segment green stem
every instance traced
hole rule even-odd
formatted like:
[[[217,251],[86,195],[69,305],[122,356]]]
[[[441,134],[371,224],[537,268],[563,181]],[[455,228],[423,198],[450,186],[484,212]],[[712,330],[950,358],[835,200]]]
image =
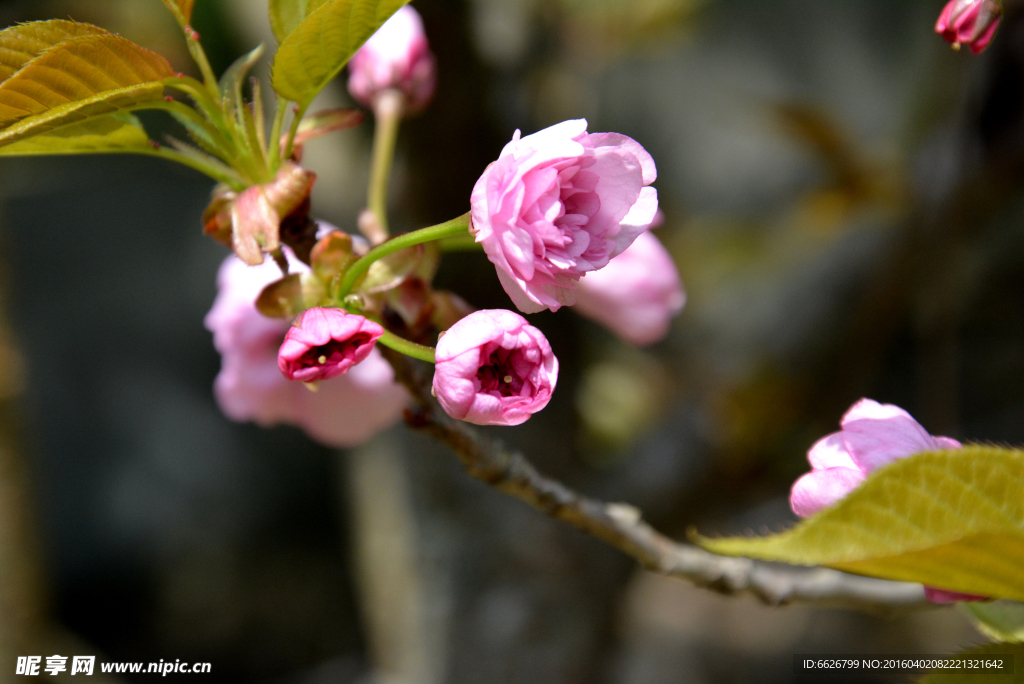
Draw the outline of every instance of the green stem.
[[[283,159],[287,160],[291,157],[293,150],[295,137],[302,119],[306,110],[306,106],[297,106],[288,133],[285,149],[283,155]]]
[[[214,74],[211,66],[198,38],[198,34],[190,27],[185,27],[185,37],[189,52],[200,69],[206,88],[215,99],[220,96],[220,90],[217,78]]]
[[[344,299],[351,291],[360,276],[366,272],[374,262],[398,251],[415,245],[461,235],[468,230],[470,218],[469,212],[447,222],[398,236],[376,247],[353,264],[345,274],[339,289],[339,299]]]
[[[383,335],[377,341],[383,345],[408,356],[431,363],[435,363],[435,348],[426,346],[415,343],[400,337],[389,331],[385,330]]]
[[[281,161],[281,133],[288,103],[287,99],[279,95],[277,98],[275,116],[270,133],[269,144],[269,169],[272,174],[276,174]]]
[[[228,167],[221,168],[217,165],[203,163],[200,159],[192,157],[166,147],[158,147],[151,151],[139,150],[139,153],[162,158],[188,166],[218,181],[226,184],[236,191],[244,190],[248,184]]]
[[[468,234],[443,239],[438,243],[443,252],[480,251],[484,248],[478,243],[473,235]]]
[[[404,104],[404,96],[400,91],[391,89],[381,92],[374,101],[375,129],[367,204],[384,236],[388,236],[387,201],[387,194],[399,128],[403,116]]]

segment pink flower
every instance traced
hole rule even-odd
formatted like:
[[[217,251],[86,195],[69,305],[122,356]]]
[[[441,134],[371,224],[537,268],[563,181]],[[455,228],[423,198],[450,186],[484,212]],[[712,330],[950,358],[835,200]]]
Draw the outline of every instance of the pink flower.
[[[519,310],[530,314],[547,308],[553,311],[576,302],[577,281],[586,273],[606,267],[611,259],[624,251],[653,222],[658,208],[657,191],[649,186],[657,178],[654,160],[636,141],[616,133],[588,133],[586,120],[567,121],[522,138],[519,131],[477,182],[472,193],[472,231],[497,269],[499,280]]]
[[[653,234],[648,231],[638,236],[631,246],[610,261],[606,268],[588,273],[581,278],[577,295],[576,310],[606,327],[628,343],[638,346],[650,345],[662,339],[667,335],[671,319],[683,309],[686,297],[675,265],[667,251]]]
[[[218,275],[218,293],[215,303],[205,320],[206,327],[213,333],[215,346],[222,356],[222,368],[214,383],[214,394],[223,412],[230,418],[239,422],[252,421],[264,427],[280,424],[291,424],[301,428],[314,439],[326,445],[339,447],[357,445],[399,420],[408,395],[394,380],[392,369],[376,350],[343,376],[319,383],[319,392],[311,392],[299,383],[289,381],[282,375],[277,362],[278,350],[290,326],[288,321],[263,317],[253,303],[265,285],[280,277],[280,271],[270,259],[261,266],[250,267],[231,255],[223,262]],[[292,273],[309,269],[289,255]]]
[[[348,88],[353,98],[365,106],[372,108],[377,95],[386,89],[397,89],[406,96],[405,109],[409,114],[422,110],[430,101],[434,93],[436,81],[436,64],[429,47],[420,16],[411,6],[405,5],[377,30],[350,60]]]
[[[982,52],[989,44],[996,30],[1002,15],[1003,9],[1001,0],[950,0],[944,8],[936,24],[935,31],[956,48],[965,43],[975,55]]]
[[[383,334],[384,330],[380,325],[361,316],[349,313],[342,309],[315,307],[302,312],[287,333],[278,355],[279,368],[288,379],[309,382],[325,380],[344,374],[368,356],[375,343]]]
[[[519,425],[548,404],[557,382],[558,363],[544,335],[515,312],[502,310],[485,310],[471,313],[454,325],[440,338],[436,350],[436,365],[432,388],[443,408],[453,418],[481,425]]]
[[[869,399],[862,399],[851,407],[841,421],[841,431],[826,436],[813,445],[807,455],[813,471],[798,479],[792,489],[790,500],[792,509],[798,516],[808,517],[836,503],[858,487],[872,471],[898,459],[924,452],[960,448],[962,444],[951,438],[931,435],[905,411],[897,406],[879,403]],[[926,587],[926,596],[935,603],[980,600],[984,597]]]

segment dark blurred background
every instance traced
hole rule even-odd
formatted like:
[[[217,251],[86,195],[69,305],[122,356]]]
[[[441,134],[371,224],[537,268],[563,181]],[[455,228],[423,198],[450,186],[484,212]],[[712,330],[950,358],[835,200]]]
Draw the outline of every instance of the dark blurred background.
[[[499,431],[545,471],[594,496],[637,504],[654,524],[680,539],[689,524],[707,532],[777,529],[793,520],[786,499],[791,482],[808,468],[804,453],[862,395],[903,406],[931,432],[968,440],[1024,444],[1024,16],[1013,3],[991,48],[980,57],[954,52],[931,31],[942,0],[416,0],[440,65],[439,91],[429,110],[403,127],[392,193],[393,225],[402,230],[432,224],[465,212],[472,184],[518,127],[527,133],[568,118],[587,117],[591,131],[619,131],[637,139],[655,156],[666,225],[657,232],[677,261],[690,300],[666,342],[638,351],[570,312],[530,317],[549,337],[563,368],[555,401],[523,427]],[[640,571],[621,554],[467,478],[449,452],[398,427],[356,450],[337,452],[315,445],[295,429],[233,424],[220,414],[210,392],[220,361],[201,322],[215,295],[214,273],[227,251],[201,235],[199,219],[213,183],[183,167],[132,157],[6,159],[0,162],[0,256],[5,320],[0,335],[0,682],[12,677],[16,654],[98,654],[103,661],[211,661],[207,682],[569,683],[788,682],[794,653],[948,653],[981,640],[955,608],[884,620],[850,612],[762,607],[749,598],[725,598]],[[166,55],[179,70],[192,70],[175,24],[158,0],[0,0],[1,23],[68,16],[104,26]],[[363,204],[372,124],[308,144],[305,163],[319,174],[313,213],[350,231]],[[272,45],[264,0],[196,0],[195,23],[218,71],[259,41]],[[447,256],[438,280],[480,308],[509,307],[486,258],[467,253]],[[321,97],[323,107],[348,103],[340,80]]]

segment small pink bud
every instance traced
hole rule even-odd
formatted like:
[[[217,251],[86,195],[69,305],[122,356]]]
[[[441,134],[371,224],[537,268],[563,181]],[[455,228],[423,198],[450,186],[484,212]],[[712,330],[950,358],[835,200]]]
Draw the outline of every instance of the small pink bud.
[[[471,313],[450,328],[438,341],[433,389],[444,411],[453,418],[480,425],[519,425],[547,405],[556,386],[558,371],[558,363],[543,333],[514,312],[502,310],[484,310]]]
[[[354,99],[364,106],[372,108],[377,95],[388,89],[396,89],[405,95],[405,112],[414,113],[423,109],[433,97],[436,81],[436,64],[428,43],[420,16],[411,6],[406,5],[397,11],[356,53],[349,62],[349,90]]]
[[[366,358],[384,332],[381,326],[361,316],[350,314],[342,309],[317,307],[307,310],[301,314],[287,334],[278,354],[278,364],[282,373],[289,379],[308,383],[332,378],[341,375]]]
[[[588,133],[585,119],[564,122],[524,137],[518,131],[476,183],[471,196],[472,232],[497,270],[499,281],[518,309],[527,314],[574,304],[581,276],[605,267],[653,223],[658,207],[657,191],[651,186],[657,176],[654,160],[639,143],[618,133]]]
[[[879,403],[869,399],[862,399],[851,407],[841,420],[841,431],[828,435],[814,444],[807,455],[813,470],[799,478],[793,486],[790,499],[792,511],[801,517],[808,517],[838,502],[859,486],[871,472],[896,460],[924,452],[962,448],[957,440],[946,437],[930,435],[910,414],[897,406]],[[985,600],[981,597],[929,587],[925,587],[927,598],[936,603]]]
[[[966,44],[975,55],[982,52],[990,42],[1002,16],[1003,8],[1001,0],[950,0],[944,8],[936,24],[935,31],[959,50],[960,44]]]

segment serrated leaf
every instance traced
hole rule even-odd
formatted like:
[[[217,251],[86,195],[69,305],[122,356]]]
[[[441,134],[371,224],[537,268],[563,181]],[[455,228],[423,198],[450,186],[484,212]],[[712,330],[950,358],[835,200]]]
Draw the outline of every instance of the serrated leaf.
[[[191,21],[191,16],[194,4],[194,0],[163,0],[164,3],[181,24],[186,24]]]
[[[108,34],[74,39],[52,48],[30,62],[14,75],[0,85],[0,127],[0,145],[6,145],[31,136],[45,134],[59,127],[122,111],[140,108],[163,99],[163,85],[160,80],[174,75],[171,65],[161,56],[117,35]]]
[[[956,654],[958,656],[965,656],[975,661],[989,659],[998,655],[1011,655],[1014,661],[1012,673],[995,672],[990,669],[979,667],[972,669],[954,669],[942,671],[934,671],[918,680],[917,684],[1024,684],[1024,645],[1000,643],[987,645],[972,649]]]
[[[260,44],[249,53],[238,58],[221,76],[219,84],[222,94],[226,97],[235,97],[236,93],[240,96],[243,85],[248,74],[258,61],[264,51],[264,45]]]
[[[269,17],[272,30],[279,44],[300,25],[303,20],[328,0],[269,0]]]
[[[836,505],[800,523],[788,532],[760,538],[697,539],[701,546],[714,553],[804,565],[821,565],[858,574],[921,583],[944,589],[999,598],[1024,599],[1024,451],[984,446],[969,446],[962,449],[920,454],[895,462],[871,474],[865,482]]]
[[[66,41],[83,36],[108,34],[107,30],[88,24],[65,20],[50,20],[19,24],[0,31],[0,82],[5,81],[30,61],[52,47]]]
[[[0,147],[0,157],[71,154],[145,152],[152,150],[150,140],[137,118],[129,114],[122,113],[94,119],[56,129],[45,135],[40,135],[22,140],[13,144]]]
[[[272,83],[278,94],[305,107],[330,80],[336,76],[352,56],[373,33],[409,0],[328,0],[303,20],[281,43],[274,60]]]
[[[993,639],[1004,642],[1024,643],[1024,603],[1003,600],[991,602],[971,602],[959,604],[972,619],[978,629]]]

